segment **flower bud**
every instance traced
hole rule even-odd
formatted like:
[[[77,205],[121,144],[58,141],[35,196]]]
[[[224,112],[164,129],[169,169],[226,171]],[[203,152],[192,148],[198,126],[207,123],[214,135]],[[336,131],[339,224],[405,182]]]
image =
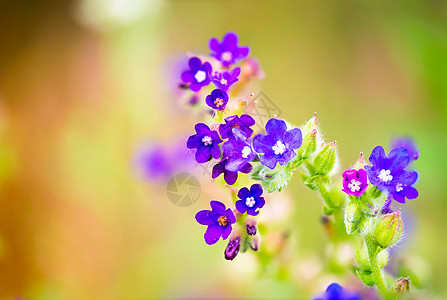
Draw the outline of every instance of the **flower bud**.
[[[256,222],[256,220],[252,218],[248,218],[245,225],[246,226],[246,230],[248,235],[252,236],[256,235],[257,231]]]
[[[335,165],[336,159],[336,142],[331,142],[325,146],[317,156],[314,161],[314,166],[316,170],[319,174],[327,174],[332,171]]]
[[[252,238],[250,242],[250,247],[253,251],[257,251],[259,249],[261,240],[259,234],[253,237]]]
[[[407,278],[401,277],[396,280],[394,287],[394,291],[397,292],[408,292],[410,289],[410,281],[408,277]]]
[[[317,129],[313,129],[307,133],[303,140],[303,142],[302,146],[300,150],[302,151],[302,155],[304,158],[308,158],[316,151],[317,147]]]
[[[376,241],[381,247],[386,248],[395,245],[401,238],[403,230],[403,224],[401,216],[400,211],[396,211],[396,212],[383,215],[379,221],[375,229],[374,233],[374,237]]]
[[[240,245],[241,238],[240,235],[236,235],[238,236],[233,236],[231,237],[227,246],[224,253],[225,255],[225,259],[228,260],[233,260],[237,255],[239,253]]]

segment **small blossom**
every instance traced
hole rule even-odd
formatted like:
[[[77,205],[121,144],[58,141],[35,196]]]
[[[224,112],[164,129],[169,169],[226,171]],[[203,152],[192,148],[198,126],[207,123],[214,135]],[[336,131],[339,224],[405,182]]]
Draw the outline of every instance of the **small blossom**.
[[[241,237],[239,234],[231,237],[227,246],[224,252],[225,258],[227,260],[232,260],[236,257],[239,252],[240,246]]]
[[[256,235],[257,231],[256,220],[253,218],[247,218],[245,225],[247,234],[252,236]]]
[[[241,200],[236,201],[235,205],[237,210],[242,214],[246,212],[249,215],[255,216],[259,214],[259,210],[265,205],[265,200],[262,196],[263,191],[261,185],[257,184],[253,184],[249,189],[245,187],[240,189],[238,193],[238,198]]]
[[[408,152],[410,156],[410,163],[413,161],[418,159],[420,151],[419,150],[415,144],[413,139],[408,137],[406,138],[398,138],[393,140],[391,144],[392,149],[401,147],[405,148]]]
[[[217,131],[212,131],[205,123],[199,123],[195,125],[196,134],[189,137],[187,143],[187,148],[192,149],[197,149],[195,156],[197,162],[202,163],[209,161],[212,157],[216,159],[220,157],[221,153],[219,145],[222,142]]]
[[[240,171],[242,167],[251,162],[257,155],[252,146],[249,140],[245,140],[243,135],[238,129],[234,128],[233,131],[235,138],[227,140],[222,146],[222,149],[225,157],[228,159],[225,167],[229,171],[235,172]]]
[[[233,211],[230,208],[226,209],[225,205],[218,201],[211,201],[210,204],[212,210],[203,210],[198,212],[195,217],[197,222],[202,225],[208,226],[204,236],[205,242],[209,245],[215,244],[219,240],[220,236],[224,240],[228,238],[232,230],[232,226],[236,221]]]
[[[236,128],[240,130],[247,139],[252,135],[253,131],[250,127],[255,124],[255,120],[250,116],[246,114],[244,114],[239,117],[235,115],[225,118],[225,124],[221,124],[219,127],[219,132],[223,139],[230,138],[234,138],[233,128]]]
[[[208,85],[211,80],[211,76],[212,68],[209,62],[202,63],[200,59],[196,57],[192,57],[189,61],[190,70],[183,72],[181,77],[183,82],[190,83],[189,87],[192,91],[197,92],[203,87]]]
[[[322,295],[313,299],[314,300],[360,300],[359,294],[348,291],[338,284],[336,283],[331,283],[326,290],[326,292]]]
[[[343,191],[349,195],[354,196],[360,197],[365,192],[368,185],[367,180],[367,172],[363,169],[358,170],[352,169],[347,169],[343,174]]]
[[[227,93],[225,91],[218,89],[216,89],[211,92],[211,94],[206,97],[206,104],[212,108],[216,110],[224,110],[228,102],[229,97]]]
[[[224,67],[227,67],[247,57],[250,51],[250,47],[244,46],[238,47],[238,38],[237,34],[233,32],[230,32],[223,36],[222,42],[219,42],[217,38],[212,38],[209,43],[209,47],[211,51],[211,55],[221,62]]]
[[[418,176],[417,172],[406,170],[410,162],[410,156],[407,150],[401,147],[393,149],[387,157],[382,146],[376,146],[373,150],[369,158],[372,166],[364,166],[371,184],[376,185],[378,189],[385,192],[386,191],[391,194],[394,200],[401,203],[405,203],[405,198],[412,199],[416,198],[418,194],[417,190],[412,186],[416,181]]]
[[[212,80],[216,87],[224,91],[228,91],[228,90],[234,83],[238,81],[238,77],[241,73],[241,69],[242,68],[238,67],[230,71],[216,71],[212,77]]]
[[[225,158],[218,163],[219,164],[214,165],[212,172],[212,177],[213,179],[217,178],[220,174],[224,174],[224,178],[225,182],[229,185],[233,185],[236,181],[238,177],[238,172],[234,172],[226,170],[226,165],[229,159]],[[252,169],[252,165],[248,163],[244,165],[239,169],[239,172],[244,173],[250,173]]]
[[[288,131],[286,123],[282,120],[274,119],[274,118],[267,121],[266,128],[267,135],[263,135],[259,134],[254,137],[253,146],[256,152],[265,154],[260,157],[261,163],[271,169],[274,169],[277,163],[284,165],[289,162],[292,158],[296,156],[296,152],[294,150],[299,148],[302,143],[302,134],[300,128],[294,128]]]

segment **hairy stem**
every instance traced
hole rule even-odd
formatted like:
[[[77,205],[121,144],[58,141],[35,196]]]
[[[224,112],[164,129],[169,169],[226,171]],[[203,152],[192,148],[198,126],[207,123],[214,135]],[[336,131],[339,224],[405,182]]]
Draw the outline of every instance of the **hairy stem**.
[[[371,236],[367,236],[366,235],[365,240],[367,247],[372,273],[374,277],[376,286],[381,291],[386,293],[387,289],[381,269],[380,269],[377,261],[378,247],[376,243],[372,237]]]

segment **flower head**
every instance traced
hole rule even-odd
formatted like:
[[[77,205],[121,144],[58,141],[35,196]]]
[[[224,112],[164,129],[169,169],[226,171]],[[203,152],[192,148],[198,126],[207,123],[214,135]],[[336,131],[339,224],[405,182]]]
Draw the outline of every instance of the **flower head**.
[[[214,89],[211,93],[211,94],[206,97],[206,104],[212,108],[216,110],[224,110],[228,102],[229,97],[227,93],[225,91],[218,89]]]
[[[238,67],[230,71],[216,71],[212,77],[212,80],[216,87],[221,90],[226,91],[236,82],[238,81],[238,77],[241,73],[241,69],[242,68]]]
[[[219,131],[223,139],[230,138],[234,138],[233,128],[237,128],[244,134],[247,139],[252,135],[253,131],[250,127],[255,124],[255,120],[250,116],[246,114],[244,114],[239,117],[235,115],[225,118],[225,124],[221,124],[219,127]]]
[[[289,162],[292,158],[296,156],[296,152],[294,150],[299,148],[302,143],[302,134],[300,128],[295,128],[288,130],[285,121],[272,118],[267,122],[266,127],[267,136],[259,134],[254,137],[253,145],[256,152],[265,154],[260,157],[261,163],[273,170],[278,162],[283,165]]]
[[[413,139],[412,139],[408,137],[406,138],[398,138],[393,140],[391,144],[392,149],[401,147],[405,148],[408,152],[410,156],[410,163],[413,161],[418,159],[420,151],[419,150],[415,144]]]
[[[342,190],[349,195],[359,197],[365,192],[368,185],[367,180],[367,174],[365,170],[363,169],[358,170],[358,171],[354,169],[347,169],[343,174],[343,188]]]
[[[236,172],[241,170],[246,164],[251,162],[257,155],[254,150],[249,140],[246,140],[244,135],[238,129],[234,128],[233,133],[235,137],[225,142],[222,146],[223,153],[225,158],[227,158],[227,162],[225,168],[229,171]]]
[[[212,67],[209,62],[202,63],[200,59],[196,57],[192,57],[189,61],[189,66],[190,70],[183,72],[181,76],[182,81],[186,83],[190,83],[189,87],[192,91],[197,92],[204,86],[206,86],[210,83],[211,79]]]
[[[417,172],[406,170],[410,162],[410,156],[407,150],[401,147],[393,149],[387,157],[382,146],[376,146],[373,150],[369,158],[369,160],[372,166],[364,166],[371,184],[376,185],[378,189],[385,192],[386,191],[398,202],[405,203],[405,198],[412,199],[416,198],[419,195],[417,191],[414,187],[410,187],[416,182],[418,176]]]
[[[236,171],[228,171],[226,168],[226,163],[227,165],[229,159],[225,158],[215,165],[214,166],[212,172],[212,177],[213,179],[217,178],[220,174],[224,174],[224,178],[225,182],[229,185],[233,185],[236,181],[238,177],[238,172]],[[251,164],[247,163],[246,163],[238,169],[239,172],[244,173],[250,173],[252,169],[252,168]]]
[[[313,299],[314,300],[358,300],[360,299],[359,294],[348,291],[338,284],[336,283],[331,283],[326,290],[326,292],[322,295]]]
[[[202,163],[209,161],[212,157],[216,159],[220,157],[221,153],[219,145],[222,141],[217,131],[212,131],[205,123],[199,123],[195,125],[196,134],[189,137],[187,141],[187,148],[192,149],[197,149],[195,156],[197,162]]]
[[[250,47],[244,46],[238,47],[238,38],[237,34],[233,32],[229,32],[222,37],[222,42],[219,42],[217,38],[212,38],[209,43],[209,47],[211,51],[211,55],[221,62],[223,66],[227,67],[247,57],[250,51]]]
[[[245,187],[240,189],[238,193],[238,198],[241,200],[236,201],[235,205],[237,210],[242,214],[246,212],[249,215],[255,216],[259,214],[259,210],[265,205],[265,200],[262,196],[263,190],[260,184],[253,184],[249,189]]]
[[[228,238],[232,230],[232,224],[234,224],[236,220],[233,212],[230,208],[226,209],[225,205],[218,201],[210,201],[211,210],[203,210],[198,212],[195,217],[197,222],[202,225],[208,226],[204,236],[205,242],[209,245],[215,244],[219,240],[220,236],[224,240]]]

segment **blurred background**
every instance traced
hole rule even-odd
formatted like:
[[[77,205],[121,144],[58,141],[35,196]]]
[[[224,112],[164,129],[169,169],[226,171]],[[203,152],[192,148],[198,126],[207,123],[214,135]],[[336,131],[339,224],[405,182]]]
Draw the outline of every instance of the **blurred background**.
[[[420,159],[413,164],[419,172],[419,197],[405,204],[406,218],[411,219],[404,245],[399,250],[421,280],[421,286],[432,294],[431,299],[447,297],[445,281],[447,242],[445,238],[447,185],[445,181],[447,134],[447,2],[443,1],[297,1],[229,1],[95,0],[63,1],[59,0],[15,1],[2,0],[0,9],[0,299],[19,297],[35,299],[132,298],[167,297],[307,297],[324,289],[327,282],[313,280],[321,270],[327,240],[321,225],[321,201],[295,177],[286,190],[294,206],[287,224],[294,244],[289,253],[303,261],[285,277],[266,272],[257,272],[258,265],[251,254],[240,255],[233,263],[223,260],[224,243],[206,247],[203,238],[204,228],[194,221],[195,212],[207,207],[210,200],[225,196],[225,190],[217,191],[209,177],[201,176],[202,192],[198,201],[189,207],[175,207],[165,196],[166,181],[143,181],[133,170],[132,156],[142,143],[156,140],[164,144],[191,133],[197,120],[192,113],[178,111],[175,88],[181,71],[176,69],[176,61],[184,58],[187,51],[208,54],[208,40],[230,31],[237,31],[242,45],[250,45],[252,55],[258,59],[267,75],[254,93],[263,92],[282,110],[282,118],[301,125],[317,111],[326,137],[338,142],[342,168],[352,165],[362,150],[367,155],[379,144],[388,149],[390,138],[412,135],[421,151]]]

